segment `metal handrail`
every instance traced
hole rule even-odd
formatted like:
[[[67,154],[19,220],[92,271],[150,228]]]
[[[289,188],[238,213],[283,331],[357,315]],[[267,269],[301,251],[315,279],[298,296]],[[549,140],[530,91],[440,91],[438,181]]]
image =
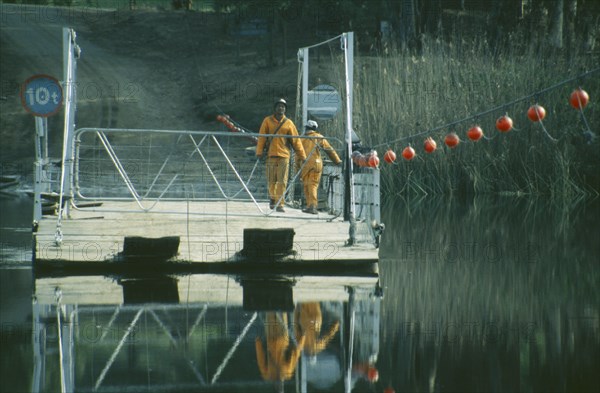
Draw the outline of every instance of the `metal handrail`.
[[[166,165],[173,155],[173,150],[167,156],[147,191],[142,196],[136,189],[124,166],[107,137],[106,133],[131,134],[159,134],[168,136],[179,135],[187,135],[192,142],[194,150],[188,155],[188,159],[198,153],[223,198],[215,199],[234,201],[241,191],[245,191],[260,213],[267,216],[273,213],[272,210],[266,211],[261,208],[257,199],[248,187],[249,183],[258,163],[258,159],[255,163],[248,180],[244,180],[232,161],[217,139],[218,136],[231,137],[256,138],[260,137],[271,138],[277,137],[282,138],[321,139],[317,137],[302,135],[293,136],[287,135],[278,135],[243,132],[238,133],[217,131],[177,130],[138,129],[121,129],[91,128],[87,127],[76,130],[74,136],[75,165],[71,177],[76,196],[83,200],[97,200],[82,194],[80,184],[80,157],[82,136],[87,133],[94,133],[102,144],[117,172],[123,181],[131,197],[103,197],[102,200],[125,201],[134,200],[141,210],[150,211],[162,200],[176,200],[189,199],[188,195],[184,198],[164,197],[180,174],[175,174],[158,197],[149,197],[150,192],[158,184],[158,179],[163,172]],[[233,195],[228,195],[220,183],[205,155],[201,152],[201,147],[206,140],[212,140],[237,179],[241,184],[241,189]],[[288,183],[288,186],[284,195],[290,190],[305,164],[304,162],[299,170]],[[341,140],[335,137],[327,137],[328,142],[343,144]],[[143,200],[151,200],[155,202],[148,206],[142,203]],[[203,136],[198,143],[194,136]],[[77,208],[77,204],[73,201],[73,207]],[[308,155],[314,154],[314,149]]]

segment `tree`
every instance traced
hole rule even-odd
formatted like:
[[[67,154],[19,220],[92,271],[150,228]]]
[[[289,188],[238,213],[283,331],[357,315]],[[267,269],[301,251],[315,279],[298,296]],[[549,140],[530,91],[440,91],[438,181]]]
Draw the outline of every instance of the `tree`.
[[[426,32],[433,35],[439,34],[441,33],[442,1],[440,0],[422,0],[419,5],[420,5],[419,14],[420,16],[419,21],[420,31]]]
[[[594,50],[599,31],[600,19],[600,3],[596,0],[580,0],[577,5],[577,26],[580,26],[581,34],[582,49],[587,52],[590,52]]]
[[[517,25],[516,21],[523,16],[523,0],[497,0],[492,4],[492,8],[487,21],[489,40],[493,50],[498,50],[508,44],[509,33],[513,32],[516,25]]]
[[[400,41],[402,45],[410,45],[414,43],[416,39],[417,34],[416,25],[416,11],[415,0],[401,0],[400,19]]]
[[[564,0],[552,0],[549,4],[549,35],[548,37],[550,46],[556,49],[563,49],[563,32],[564,10]]]
[[[574,45],[576,40],[575,33],[575,22],[577,11],[577,0],[566,0],[565,7],[564,34],[564,38],[565,44],[567,51],[567,56],[572,57],[574,49]]]

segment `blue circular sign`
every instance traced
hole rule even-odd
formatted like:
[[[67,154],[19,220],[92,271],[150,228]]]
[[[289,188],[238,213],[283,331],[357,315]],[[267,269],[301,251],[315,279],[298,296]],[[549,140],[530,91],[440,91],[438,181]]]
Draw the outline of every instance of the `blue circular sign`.
[[[57,113],[62,108],[63,95],[62,88],[57,79],[47,75],[34,75],[25,81],[21,89],[21,101],[26,110],[36,116],[44,117],[48,117]]]

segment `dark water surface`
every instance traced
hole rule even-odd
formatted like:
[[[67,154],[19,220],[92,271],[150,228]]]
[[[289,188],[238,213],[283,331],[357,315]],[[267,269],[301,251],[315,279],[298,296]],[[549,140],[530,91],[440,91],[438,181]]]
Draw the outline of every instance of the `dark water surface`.
[[[411,204],[398,200],[386,206],[385,219],[388,224],[382,249],[381,277],[387,291],[382,313],[382,348],[390,349],[380,357],[380,370],[398,391],[598,391],[600,363],[600,211],[598,202],[571,207],[557,206],[541,201],[489,198],[464,203],[455,200],[427,201]]]
[[[257,336],[266,339],[284,317],[300,322],[304,313],[314,320],[316,312],[323,327],[313,354],[303,353],[293,375],[284,385],[284,391],[324,391],[383,392],[388,386],[399,392],[600,391],[600,204],[596,202],[564,207],[541,200],[490,198],[462,201],[454,199],[411,201],[389,200],[382,211],[386,229],[383,236],[380,269],[384,298],[368,287],[322,288],[316,285],[314,299],[286,313],[250,312],[217,299],[209,303],[189,303],[180,298],[178,307],[153,304],[104,305],[106,299],[84,291],[78,301],[42,305],[46,284],[32,280],[30,244],[31,200],[17,197],[0,199],[0,302],[1,341],[0,380],[1,392],[61,391],[61,384],[79,391],[277,391],[277,384],[265,382],[257,362]],[[126,285],[112,278],[96,278],[94,282],[125,291]],[[72,376],[61,374],[60,359],[72,362]],[[45,348],[33,345],[35,332],[44,335]],[[65,281],[65,286],[85,280]],[[337,299],[330,294],[341,293],[345,296]],[[64,334],[58,336],[57,320]],[[179,278],[179,286],[191,278]],[[238,286],[233,279],[226,286]]]

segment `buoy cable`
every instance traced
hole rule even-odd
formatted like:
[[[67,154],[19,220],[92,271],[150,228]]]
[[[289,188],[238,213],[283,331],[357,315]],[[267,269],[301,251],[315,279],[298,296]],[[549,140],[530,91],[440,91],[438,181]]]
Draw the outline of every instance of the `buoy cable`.
[[[600,71],[600,67],[596,68],[574,77],[564,80],[553,85],[525,96],[513,100],[475,114],[465,118],[447,123],[441,126],[434,127],[411,135],[405,136],[378,144],[372,146],[372,148],[377,148],[382,146],[394,144],[405,140],[432,133],[448,128],[451,132],[454,126],[485,116],[521,102],[535,98],[574,81],[580,80]],[[551,139],[555,139],[549,134],[547,132],[544,127],[544,130]]]

